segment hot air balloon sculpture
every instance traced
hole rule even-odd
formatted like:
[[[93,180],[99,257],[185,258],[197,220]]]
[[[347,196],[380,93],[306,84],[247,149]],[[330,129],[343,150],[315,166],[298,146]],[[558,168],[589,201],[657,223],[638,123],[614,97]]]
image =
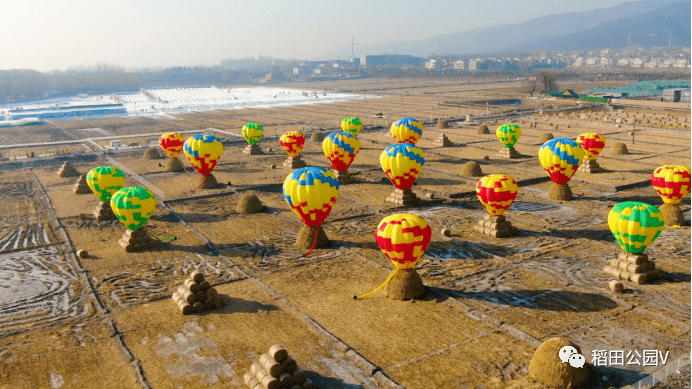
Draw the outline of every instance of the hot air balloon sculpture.
[[[601,134],[593,133],[586,133],[578,135],[576,141],[584,150],[584,161],[578,170],[587,173],[595,173],[602,172],[603,170],[596,161],[596,158],[606,145],[606,139]]]
[[[660,278],[662,274],[653,261],[649,261],[648,256],[642,252],[652,244],[664,229],[664,217],[657,207],[645,203],[628,201],[617,204],[611,210],[608,216],[608,225],[613,235],[623,251],[619,256],[603,269],[605,273],[624,280],[628,280],[637,284],[642,284]]]
[[[356,117],[350,117],[348,118],[344,118],[341,123],[341,127],[343,131],[347,132],[357,137],[362,129],[363,125],[361,119]]]
[[[572,193],[567,183],[582,163],[584,156],[584,150],[579,144],[572,140],[567,138],[554,138],[542,145],[538,153],[539,159],[541,164],[554,183],[549,190],[547,197],[554,200],[567,201],[573,199]]]
[[[413,144],[407,143],[397,143],[389,146],[380,154],[380,162],[383,170],[396,189],[385,201],[400,205],[407,205],[416,203],[420,201],[411,188],[417,179],[423,168],[425,162],[424,157],[424,151]]]
[[[514,146],[518,140],[521,135],[521,130],[519,126],[515,124],[505,124],[500,126],[496,130],[496,135],[499,140],[504,146],[498,153],[500,158],[511,159],[515,159],[521,156],[514,148]]]
[[[360,150],[360,141],[353,135],[347,132],[343,131],[330,134],[326,137],[322,143],[323,152],[332,165],[340,184],[345,184],[357,181],[349,174],[348,169]]]
[[[379,224],[374,234],[376,242],[387,258],[391,260],[395,268],[383,284],[371,292],[358,297],[354,296],[354,299],[365,298],[375,293],[386,286],[386,291],[389,298],[395,300],[403,300],[414,299],[421,296],[425,291],[425,287],[419,275],[414,268],[416,263],[425,252],[430,242],[432,233],[431,228],[423,218],[416,215],[406,213],[393,215],[384,218]]]
[[[690,191],[691,172],[689,168],[682,166],[666,165],[658,168],[651,174],[651,183],[656,191],[663,200],[664,204],[658,207],[665,217],[665,225],[672,226],[681,226],[686,224],[682,211],[678,205],[687,195]]]
[[[113,194],[123,187],[125,175],[123,171],[117,168],[110,166],[100,166],[88,171],[86,179],[87,183],[92,192],[99,198],[100,203],[93,212],[94,216],[98,221],[111,220],[115,219],[116,217],[111,208],[110,204],[110,200]]]
[[[407,143],[416,144],[422,136],[424,126],[419,120],[412,118],[400,118],[392,123],[391,129],[391,133],[398,143]]]
[[[283,184],[283,196],[295,214],[299,216],[305,225],[299,232],[296,244],[297,248],[310,249],[305,255],[306,256],[315,248],[326,247],[330,242],[321,226],[327,218],[339,196],[339,183],[334,173],[320,167],[306,167],[294,171],[288,175]]]
[[[185,170],[178,156],[183,148],[185,140],[181,134],[175,132],[163,133],[159,140],[160,145],[163,150],[168,156],[169,158],[166,163],[165,167],[165,171],[174,172],[184,171]]]
[[[199,134],[191,137],[185,142],[183,149],[185,154],[192,165],[202,176],[199,184],[193,191],[199,188],[210,189],[216,188],[218,184],[215,178],[211,173],[217,164],[223,151],[223,146],[220,140],[213,135],[203,134]]]
[[[155,247],[162,241],[171,241],[177,239],[160,239],[142,228],[146,222],[147,222],[155,210],[157,201],[155,196],[150,190],[140,187],[129,187],[121,189],[114,194],[110,200],[111,207],[116,216],[128,229],[119,242],[121,246],[128,252],[137,251]],[[151,239],[152,236],[157,239]]]
[[[260,147],[259,148],[258,143],[263,136],[264,130],[262,125],[257,123],[248,123],[242,127],[242,134],[244,138],[248,142],[248,146],[242,152],[249,155],[260,155],[264,154]]]
[[[514,236],[518,233],[517,229],[510,224],[512,223],[506,220],[504,214],[516,199],[519,188],[515,180],[510,176],[499,174],[494,174],[485,176],[478,180],[476,187],[477,197],[489,213],[486,217],[478,222],[478,224],[473,229],[483,234],[499,238],[504,238]]]
[[[280,138],[280,144],[290,157],[283,163],[283,167],[287,167],[294,169],[306,167],[305,162],[300,158],[300,154],[304,146],[306,140],[304,135],[298,131],[291,131],[283,134]]]

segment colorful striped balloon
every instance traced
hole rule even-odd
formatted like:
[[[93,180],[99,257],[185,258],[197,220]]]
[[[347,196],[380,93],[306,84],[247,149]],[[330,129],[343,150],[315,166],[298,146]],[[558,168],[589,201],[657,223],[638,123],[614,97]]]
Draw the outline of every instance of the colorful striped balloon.
[[[582,147],[573,140],[566,138],[554,138],[543,144],[539,150],[538,156],[541,164],[554,183],[559,185],[566,184],[577,170],[583,161],[584,157],[584,151]]]
[[[124,172],[117,168],[110,166],[101,166],[93,169],[88,172],[86,179],[88,185],[92,191],[102,202],[110,202],[111,196],[123,187],[125,177]]]
[[[333,133],[326,137],[322,144],[323,152],[332,165],[335,170],[340,171],[347,170],[357,155],[360,149],[360,141],[353,135],[347,132],[341,132]]]
[[[120,190],[115,193],[110,200],[111,208],[118,219],[130,230],[136,231],[142,228],[152,215],[156,207],[157,201],[155,195],[150,190],[140,187],[128,187]]]
[[[496,135],[505,148],[509,148],[514,146],[518,140],[521,135],[521,130],[519,126],[515,124],[505,124],[500,126],[496,130]]]
[[[392,123],[391,130],[391,134],[394,136],[398,143],[407,143],[416,144],[420,140],[424,126],[419,120],[412,118],[400,118]]]
[[[280,143],[282,147],[287,153],[289,156],[294,157],[300,155],[305,143],[306,139],[302,133],[298,131],[291,131],[283,134],[280,138]]]
[[[583,147],[585,153],[584,160],[592,160],[596,158],[606,145],[606,139],[601,134],[593,133],[585,133],[579,135],[576,140],[577,143]]]
[[[181,151],[182,151],[185,139],[182,135],[176,132],[171,132],[162,134],[159,140],[160,145],[163,150],[168,156],[172,158],[176,158]]]
[[[257,123],[248,123],[242,127],[242,134],[245,140],[251,145],[256,145],[260,141],[263,136],[264,129],[262,125]]]
[[[307,167],[296,170],[288,175],[283,185],[283,196],[295,214],[299,216],[304,224],[309,227],[315,227],[323,224],[337,200],[339,196],[339,183],[334,173],[323,168],[319,167]]]
[[[424,151],[413,144],[407,143],[397,143],[389,146],[380,154],[380,162],[383,170],[387,176],[396,188],[402,190],[410,189],[417,179],[423,168],[425,162],[424,157]]]
[[[205,176],[210,175],[217,163],[223,151],[223,146],[220,140],[213,135],[203,134],[199,134],[191,137],[185,142],[183,150],[188,159],[194,168],[201,174]]]
[[[620,203],[613,207],[608,216],[608,225],[616,241],[625,252],[636,254],[642,253],[647,247],[653,243],[664,229],[665,222],[664,217],[660,210],[654,206],[640,202],[633,202],[629,201]]]
[[[411,269],[425,252],[431,240],[431,228],[428,224],[422,217],[411,214],[397,214],[391,216],[385,217],[379,224],[375,232],[375,239],[385,256],[391,260],[397,269]]]
[[[476,187],[477,197],[491,215],[496,216],[502,215],[512,204],[515,200],[517,196],[519,188],[515,180],[510,176],[499,174],[495,174],[485,176],[478,180]]]
[[[341,127],[343,131],[347,132],[355,136],[358,136],[363,127],[361,119],[356,117],[350,117],[348,118],[344,118],[341,123]]]
[[[651,182],[655,190],[666,204],[674,205],[679,203],[690,191],[691,172],[689,168],[683,166],[669,165],[658,167],[651,175]]]

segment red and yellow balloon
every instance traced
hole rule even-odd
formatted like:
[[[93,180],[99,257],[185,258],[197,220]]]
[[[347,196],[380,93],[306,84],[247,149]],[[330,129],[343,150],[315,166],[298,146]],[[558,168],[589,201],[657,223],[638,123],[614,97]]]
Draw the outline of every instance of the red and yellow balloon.
[[[567,183],[578,169],[584,158],[584,150],[579,144],[572,140],[567,138],[554,138],[543,144],[539,150],[538,156],[541,164],[552,180],[555,184],[562,185]]]
[[[380,158],[381,165],[384,172],[396,188],[402,190],[410,189],[417,179],[423,168],[425,162],[423,150],[412,144],[408,143],[397,143],[389,146],[381,153]]]
[[[326,137],[322,144],[324,154],[330,162],[335,170],[340,171],[347,170],[357,155],[360,149],[360,141],[353,135],[347,132],[342,131],[342,132],[333,133]]]
[[[391,129],[391,133],[397,141],[399,143],[407,143],[416,144],[420,140],[424,126],[419,120],[412,118],[400,118],[392,123]]]
[[[172,158],[176,158],[183,148],[185,140],[183,136],[176,132],[170,132],[162,134],[159,140],[160,145],[163,150],[168,156]]]
[[[651,174],[651,182],[655,190],[666,204],[674,205],[680,203],[682,200],[690,191],[691,172],[689,168],[683,166],[671,165],[666,165],[658,168]]]
[[[579,135],[576,140],[577,143],[583,147],[585,153],[584,158],[586,160],[592,160],[596,158],[604,148],[606,144],[606,140],[604,136],[600,134],[594,133],[585,133]]]
[[[515,180],[510,176],[499,174],[495,174],[486,176],[478,180],[476,187],[477,197],[491,215],[496,216],[502,215],[512,204],[515,200],[518,194],[519,188]]]
[[[298,131],[291,131],[283,134],[280,138],[280,144],[290,157],[294,157],[300,155],[305,143],[306,139],[302,133]]]
[[[430,242],[432,233],[429,225],[422,217],[408,213],[406,214],[398,214],[386,217],[380,222],[375,232],[375,238],[376,242],[386,257],[392,261],[396,269],[411,269],[425,252]]]

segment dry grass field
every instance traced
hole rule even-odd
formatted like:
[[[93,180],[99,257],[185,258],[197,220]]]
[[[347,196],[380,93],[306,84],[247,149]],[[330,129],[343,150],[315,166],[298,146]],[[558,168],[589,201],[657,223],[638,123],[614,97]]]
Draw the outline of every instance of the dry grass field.
[[[28,133],[0,129],[4,142],[27,143],[28,137],[38,142],[215,129],[219,137],[234,138],[246,122],[259,122],[265,126],[264,155],[245,155],[240,144],[227,146],[213,174],[221,185],[216,189],[194,189],[200,176],[184,161],[189,172],[164,172],[163,159],[143,160],[141,149],[101,156],[97,162],[74,165],[81,174],[98,165],[117,165],[126,171],[125,186],[140,185],[152,189],[160,201],[147,226],[154,235],[178,239],[141,252],[127,253],[117,242],[126,229],[119,221],[97,222],[91,214],[99,202],[94,194],[76,195],[71,188],[77,179],[57,177],[58,165],[0,172],[0,388],[241,388],[250,365],[273,344],[282,344],[319,388],[545,388],[528,377],[528,366],[535,349],[546,339],[565,335],[580,347],[593,372],[586,388],[619,388],[634,383],[664,366],[592,366],[593,350],[661,350],[671,365],[690,350],[690,227],[667,228],[645,252],[663,272],[663,278],[645,286],[625,282],[625,293],[611,293],[603,267],[621,251],[607,226],[607,213],[618,202],[632,200],[663,204],[649,182],[652,170],[663,164],[690,165],[690,131],[674,124],[690,122],[690,112],[625,110],[622,116],[657,118],[632,139],[630,126],[595,119],[614,116],[589,110],[562,117],[549,113],[515,119],[523,131],[516,148],[523,158],[512,160],[498,159],[500,144],[493,131],[503,119],[481,120],[486,107],[449,107],[445,102],[512,98],[519,82],[457,83],[447,80],[364,80],[311,84],[310,88],[382,96],[337,103],[275,108],[185,113],[170,117],[126,117],[51,122],[44,127],[27,128]],[[447,118],[475,116],[477,123],[451,123],[447,130],[428,124],[418,145],[425,150],[425,166],[413,190],[424,201],[412,206],[398,207],[383,201],[394,190],[379,166],[379,155],[393,140],[384,128],[360,133],[361,149],[349,171],[360,181],[340,187],[340,197],[323,227],[332,244],[307,256],[293,245],[302,224],[283,199],[281,187],[290,169],[281,166],[286,157],[275,136],[292,129],[333,131],[344,117],[360,116],[365,124],[386,127],[397,117]],[[374,242],[373,232],[382,217],[407,211],[424,217],[433,229],[432,241],[416,267],[428,289],[422,300],[392,301],[380,293],[362,300],[352,299],[383,283],[393,267]],[[551,183],[538,161],[539,137],[546,132],[571,139],[584,132],[601,132],[609,143],[597,160],[606,171],[596,174],[576,173],[570,184],[576,200],[559,202],[545,198]],[[478,161],[484,174],[503,173],[516,178],[521,192],[506,216],[520,232],[515,238],[499,239],[477,234],[472,227],[487,213],[474,195],[477,178],[460,176],[461,166],[469,161]],[[192,270],[201,270],[226,301],[226,307],[183,316],[170,296]],[[261,214],[243,215],[236,210],[241,195],[255,192],[266,208]],[[330,167],[319,143],[307,141],[301,157],[311,166]],[[630,154],[614,155],[610,149],[615,142],[625,142]],[[444,132],[455,145],[437,148],[433,142]],[[538,100],[538,108],[566,104],[552,100]],[[478,134],[475,127],[484,121],[492,134]],[[680,204],[689,221],[690,197]],[[154,136],[122,138],[142,142]],[[88,250],[87,258],[78,258],[77,250]],[[443,227],[453,231],[450,237],[440,234]],[[593,87],[574,84],[574,90]],[[105,148],[108,140],[95,140]]]

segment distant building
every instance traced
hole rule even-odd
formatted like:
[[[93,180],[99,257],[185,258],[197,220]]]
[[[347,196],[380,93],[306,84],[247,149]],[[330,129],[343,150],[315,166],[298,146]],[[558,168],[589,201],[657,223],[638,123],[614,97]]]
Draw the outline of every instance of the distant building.
[[[584,58],[582,57],[577,57],[574,61],[572,65],[574,67],[579,67],[584,65]]]
[[[633,67],[642,67],[643,63],[643,60],[639,58],[635,58],[630,61],[630,66]]]
[[[644,67],[647,68],[656,68],[657,64],[657,60],[652,58],[651,60],[644,63]]]
[[[465,61],[461,60],[458,60],[454,62],[454,69],[463,70],[465,69]]]
[[[296,75],[301,75],[305,73],[305,72],[304,68],[299,67],[295,67],[294,69],[293,67],[293,74]]]
[[[425,63],[425,68],[429,70],[438,70],[444,67],[442,61],[431,59]]]
[[[421,66],[424,64],[425,60],[419,57],[415,57],[411,55],[361,55],[360,62],[360,66],[393,66],[408,65]]]
[[[672,102],[691,103],[690,89],[678,89],[672,88],[670,89],[666,89],[662,92],[661,97],[661,101]]]
[[[678,59],[674,61],[673,67],[682,68],[686,67],[688,63],[688,60],[684,59]]]
[[[586,60],[586,66],[595,66],[598,64],[600,64],[600,59],[595,57],[591,57]]]
[[[630,59],[628,58],[620,58],[622,59],[618,59],[617,63],[616,63],[618,67],[626,67],[630,65]]]
[[[612,58],[606,57],[601,57],[600,62],[600,66],[605,67],[611,67],[613,63],[613,62]]]

